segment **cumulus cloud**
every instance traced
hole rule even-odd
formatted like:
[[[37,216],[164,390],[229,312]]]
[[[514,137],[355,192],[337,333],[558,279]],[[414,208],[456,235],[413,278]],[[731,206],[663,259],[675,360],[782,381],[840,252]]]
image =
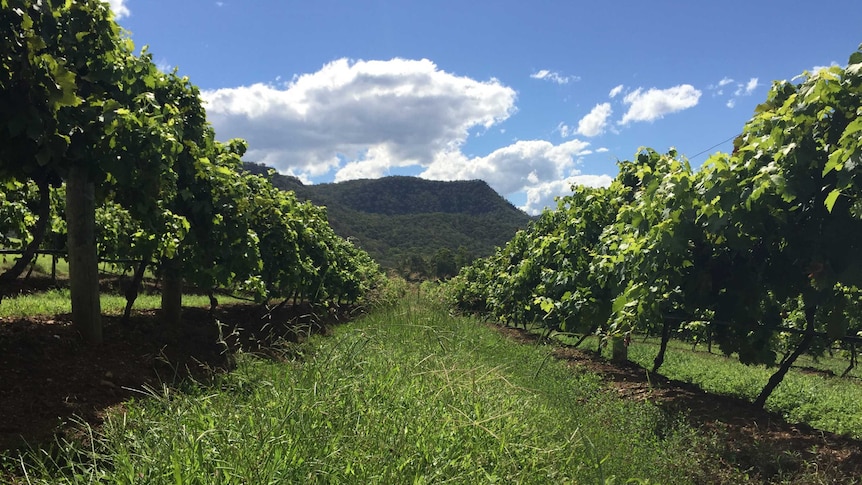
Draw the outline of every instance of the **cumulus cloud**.
[[[114,13],[115,19],[120,19],[126,17],[130,15],[130,11],[125,4],[127,0],[107,0],[113,13]]]
[[[459,152],[450,152],[440,153],[437,158],[420,176],[424,178],[439,180],[459,180],[480,179],[484,180],[499,193],[507,196],[534,186],[562,179],[568,175],[575,166],[579,158],[590,154],[589,143],[575,139],[556,145],[544,140],[526,140],[518,141],[511,145],[498,149],[486,156],[469,158]]]
[[[335,182],[358,179],[369,178],[378,178],[387,175],[392,166],[405,166],[393,161],[397,160],[386,146],[377,146],[370,149],[362,156],[361,160],[352,161],[347,163],[336,172],[334,179]]]
[[[583,136],[590,137],[596,136],[603,133],[608,123],[608,119],[612,113],[612,111],[610,103],[602,103],[596,105],[593,109],[578,122],[577,133]]]
[[[623,102],[629,106],[628,110],[618,124],[625,125],[633,121],[653,121],[666,115],[687,109],[696,106],[702,93],[689,84],[683,84],[666,89],[660,89],[652,88],[646,91],[640,88],[628,94],[623,98]]]
[[[556,72],[553,72],[546,69],[542,69],[530,75],[530,77],[534,79],[545,80],[556,83],[561,85],[566,84],[572,81],[579,81],[581,77],[575,76],[564,76]]]
[[[543,209],[556,207],[555,197],[571,194],[573,185],[581,185],[593,187],[606,187],[610,185],[613,180],[612,176],[604,174],[602,175],[586,175],[575,172],[574,174],[560,180],[551,181],[530,187],[525,190],[527,197],[525,205],[520,208],[526,212],[534,215],[542,212]]]
[[[422,177],[440,180],[483,179],[500,194],[533,193],[529,207],[537,207],[548,197],[553,198],[552,187],[568,188],[574,177],[586,177],[576,170],[582,159],[592,153],[589,142],[574,138],[557,144],[543,140],[520,140],[481,156],[466,156],[461,149],[468,139],[499,125],[515,112],[516,92],[495,79],[480,81],[447,73],[428,60],[353,61],[341,59],[324,65],[318,72],[294,76],[290,83],[258,84],[202,92],[208,116],[220,140],[237,136],[247,139],[250,147],[245,159],[261,162],[306,181],[323,176],[332,176],[335,181],[386,176],[396,167],[417,167]],[[582,123],[586,132],[593,132],[602,122],[598,120],[591,123]],[[574,128],[561,124],[558,129],[567,135],[574,134]]]
[[[486,129],[507,119],[515,110],[515,91],[496,80],[479,81],[445,72],[428,60],[396,59],[389,60],[355,61],[340,59],[326,64],[317,72],[297,76],[285,86],[258,84],[202,92],[208,116],[220,139],[242,137],[250,143],[246,159],[265,163],[281,171],[308,176],[320,176],[336,170],[339,180],[384,174],[388,167],[418,165],[426,168],[437,161],[442,153],[460,153],[460,148],[474,129]]]
[[[743,96],[747,96],[751,95],[758,86],[758,78],[755,77],[750,79],[746,84],[739,83],[735,92],[734,91],[734,96],[738,97]]]
[[[610,93],[609,91],[609,96],[610,98],[614,98],[618,95],[623,91],[624,87],[622,84],[619,85],[611,89]]]

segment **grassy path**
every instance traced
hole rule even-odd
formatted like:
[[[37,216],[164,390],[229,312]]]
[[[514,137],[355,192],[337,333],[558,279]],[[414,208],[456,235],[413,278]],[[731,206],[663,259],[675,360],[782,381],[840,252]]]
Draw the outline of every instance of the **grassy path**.
[[[626,401],[605,390],[598,375],[578,373],[551,357],[548,347],[514,344],[493,330],[466,318],[453,318],[425,303],[404,302],[396,307],[380,310],[359,321],[336,329],[332,334],[284,349],[284,360],[276,362],[245,355],[238,358],[238,369],[209,383],[178,390],[160,388],[114,412],[98,432],[84,428],[84,443],[65,443],[48,452],[38,450],[25,457],[4,457],[0,463],[22,483],[256,483],[674,483],[741,483],[747,478],[723,460],[719,436],[703,436],[675,416],[667,416],[650,403]]]

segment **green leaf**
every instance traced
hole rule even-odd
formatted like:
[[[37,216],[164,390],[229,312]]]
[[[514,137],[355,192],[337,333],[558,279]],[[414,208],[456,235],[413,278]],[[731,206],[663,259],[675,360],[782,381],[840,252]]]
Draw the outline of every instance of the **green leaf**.
[[[857,132],[862,131],[862,117],[857,117],[855,120],[848,124],[843,133],[842,138]]]
[[[625,307],[628,302],[628,299],[625,292],[614,299],[612,306],[612,313],[617,313],[621,311]]]
[[[543,312],[547,314],[551,312],[554,308],[554,302],[549,298],[540,298],[538,302]]]
[[[822,172],[821,176],[825,176],[834,169],[839,171],[842,169],[842,165],[844,150],[840,148],[838,148],[830,155],[826,163]]]
[[[837,199],[841,192],[841,189],[833,189],[826,198],[824,203],[828,211],[831,213],[834,205]]]

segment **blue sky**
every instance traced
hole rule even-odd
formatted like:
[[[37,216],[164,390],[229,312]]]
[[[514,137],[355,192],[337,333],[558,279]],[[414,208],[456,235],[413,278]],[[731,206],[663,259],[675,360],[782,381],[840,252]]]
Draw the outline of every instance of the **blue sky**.
[[[110,0],[115,15],[139,48],[147,44],[155,62],[166,70],[176,67],[201,89],[218,139],[245,138],[251,146],[246,156],[313,184],[396,174],[447,180],[481,178],[519,207],[535,214],[576,183],[603,185],[616,175],[616,160],[630,159],[641,145],[664,151],[674,146],[697,167],[714,151],[731,149],[729,139],[739,132],[774,80],[792,78],[804,71],[835,63],[842,65],[862,41],[862,1],[842,0],[815,3],[800,0],[770,1],[462,1]]]

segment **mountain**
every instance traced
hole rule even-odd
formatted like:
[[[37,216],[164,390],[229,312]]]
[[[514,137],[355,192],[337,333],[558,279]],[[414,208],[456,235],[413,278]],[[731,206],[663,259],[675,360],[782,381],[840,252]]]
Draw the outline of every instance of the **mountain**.
[[[264,165],[246,162],[245,169],[252,173],[268,176],[277,188],[294,191],[298,198],[326,207],[330,223],[336,232],[369,252],[382,266],[408,273],[419,272],[423,262],[428,274],[452,272],[448,259],[457,267],[474,258],[490,255],[495,246],[502,246],[531,220],[530,216],[515,207],[482,180],[442,182],[403,176],[356,180],[328,184],[304,185],[298,178],[272,173]]]

